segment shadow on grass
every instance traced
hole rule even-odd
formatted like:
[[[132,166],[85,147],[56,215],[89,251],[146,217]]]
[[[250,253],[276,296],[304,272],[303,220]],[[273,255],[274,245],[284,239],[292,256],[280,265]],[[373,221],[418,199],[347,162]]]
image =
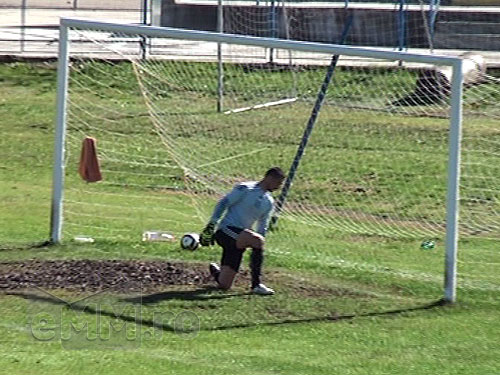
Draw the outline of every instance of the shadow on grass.
[[[379,312],[361,313],[363,314],[329,315],[305,318],[291,319],[283,319],[279,321],[254,323],[248,323],[229,325],[211,328],[206,330],[213,331],[219,331],[235,329],[248,328],[256,326],[273,326],[289,324],[322,322],[334,322],[366,317],[380,317],[404,314],[409,312],[427,310],[442,306],[448,305],[448,303],[442,299],[427,304],[420,306],[401,309],[388,310]]]
[[[66,301],[45,291],[47,295],[43,296],[35,293],[10,291],[5,294],[7,294],[21,297],[26,299],[58,305],[62,305],[72,310],[92,314],[98,314],[115,319],[120,319],[126,322],[131,322],[148,327],[159,329],[169,332],[182,333],[192,333],[195,331],[219,331],[248,328],[259,326],[275,326],[302,323],[327,322],[336,322],[366,317],[378,317],[404,315],[405,313],[428,310],[447,305],[449,304],[442,299],[423,305],[414,307],[356,314],[346,314],[342,315],[334,313],[322,316],[292,319],[283,319],[275,321],[264,321],[229,324],[213,327],[198,327],[194,330],[190,329],[186,330],[164,322],[159,322],[149,319],[143,319],[136,316],[131,316],[103,310],[98,310],[90,306],[79,304],[79,301],[73,302]],[[201,288],[193,291],[180,291],[160,293],[139,297],[124,299],[122,301],[130,303],[148,304],[171,299],[190,300],[204,300],[228,298],[248,295],[248,293],[211,295],[203,295],[211,292],[216,288]]]
[[[119,319],[125,322],[129,322],[143,325],[148,327],[160,329],[169,332],[183,332],[178,329],[173,326],[175,325],[162,322],[155,322],[154,320],[138,318],[136,315],[132,316],[104,310],[100,309],[98,310],[89,305],[78,303],[81,301],[70,302],[64,300],[45,291],[46,295],[41,295],[36,293],[22,292],[18,292],[12,291],[5,294],[21,297],[32,301],[43,302],[55,305],[60,305],[72,310],[90,314],[109,317],[113,319]]]
[[[49,240],[45,241],[37,242],[18,244],[0,244],[0,251],[26,250],[38,249],[42,249],[47,248],[52,246],[54,244],[50,241]]]
[[[247,295],[251,293],[235,293],[213,294],[210,293],[220,291],[220,289],[213,287],[205,287],[189,291],[171,291],[158,293],[136,297],[122,299],[122,301],[131,303],[150,304],[156,303],[168,300],[183,300],[187,301],[200,300],[223,299]]]

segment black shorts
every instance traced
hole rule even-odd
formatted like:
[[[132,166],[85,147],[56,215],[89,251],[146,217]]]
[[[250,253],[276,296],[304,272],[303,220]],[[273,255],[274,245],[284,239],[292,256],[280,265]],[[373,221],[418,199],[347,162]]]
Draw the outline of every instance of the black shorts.
[[[227,234],[222,229],[216,230],[215,237],[214,237],[218,245],[223,248],[221,263],[222,266],[228,266],[236,272],[238,272],[243,258],[244,249],[237,249],[236,244],[236,239]],[[236,236],[243,231],[243,229],[230,226],[228,229],[233,232]]]

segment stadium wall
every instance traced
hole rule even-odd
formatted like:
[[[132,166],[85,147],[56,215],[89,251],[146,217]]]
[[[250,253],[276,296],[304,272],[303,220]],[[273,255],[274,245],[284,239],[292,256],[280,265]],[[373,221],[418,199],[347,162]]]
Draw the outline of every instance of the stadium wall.
[[[341,36],[347,12],[355,12],[355,19],[346,43],[352,45],[390,47],[399,46],[398,9],[392,5],[384,7],[371,8],[358,5],[354,8],[345,9],[343,3],[315,6],[310,4],[287,5],[286,9],[289,28],[285,27],[282,7],[276,7],[276,37],[286,39],[288,34],[288,38],[298,40],[331,43],[337,42]],[[437,17],[433,43],[433,49],[450,49],[496,51],[500,50],[500,8],[468,8],[460,9],[456,8],[446,9],[441,7]],[[216,31],[217,19],[217,6],[215,2],[184,3],[173,0],[163,0],[161,10],[161,26],[211,31]],[[422,31],[424,23],[423,18],[429,14],[416,6],[406,10],[406,35],[405,48],[430,48],[426,33]],[[225,18],[229,19],[239,14],[245,14],[249,19],[270,20],[270,7],[251,5],[224,5]],[[250,28],[241,23],[239,25],[225,24],[225,32],[239,34],[270,37],[268,27],[260,31],[256,28]],[[378,32],[366,32],[366,25],[376,25]],[[418,33],[412,32],[413,25],[418,25]]]

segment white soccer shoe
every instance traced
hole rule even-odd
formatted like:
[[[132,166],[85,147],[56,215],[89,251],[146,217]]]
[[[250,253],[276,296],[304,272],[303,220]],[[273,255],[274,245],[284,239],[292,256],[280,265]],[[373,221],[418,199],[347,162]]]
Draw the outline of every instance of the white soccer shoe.
[[[218,282],[218,276],[220,273],[220,267],[215,263],[210,263],[209,267],[209,271],[214,280]]]
[[[271,295],[275,294],[275,291],[272,289],[261,283],[262,284],[257,285],[256,287],[252,288],[252,292],[253,294],[262,295]]]

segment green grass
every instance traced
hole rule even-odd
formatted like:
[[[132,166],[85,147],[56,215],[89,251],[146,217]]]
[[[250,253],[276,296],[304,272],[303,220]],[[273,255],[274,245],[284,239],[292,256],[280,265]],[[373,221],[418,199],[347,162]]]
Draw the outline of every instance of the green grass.
[[[432,306],[441,297],[444,243],[439,239],[435,251],[420,251],[420,240],[363,235],[304,225],[289,219],[269,235],[265,272],[268,281],[279,293],[273,298],[258,298],[246,294],[246,285],[240,282],[231,293],[209,292],[196,299],[196,287],[171,287],[158,291],[167,294],[153,303],[134,304],[126,299],[137,295],[105,294],[101,300],[107,303],[102,312],[103,324],[126,322],[135,317],[133,308],[141,307],[140,341],[113,341],[107,344],[123,344],[122,351],[89,342],[72,342],[80,350],[71,350],[70,342],[34,340],[27,328],[28,319],[40,311],[61,314],[63,324],[89,322],[96,316],[91,311],[63,308],[52,298],[40,300],[41,291],[29,290],[0,295],[1,372],[16,374],[104,373],[109,374],[156,373],[194,374],[216,373],[230,374],[431,374],[492,375],[498,373],[500,323],[498,319],[500,287],[498,241],[475,238],[460,241],[459,256],[458,302],[451,306]],[[67,196],[80,199],[78,194],[108,205],[100,208],[99,215],[114,217],[106,229],[109,238],[90,232],[98,239],[95,244],[77,244],[69,240],[60,246],[34,247],[48,238],[55,97],[55,70],[47,65],[13,64],[0,66],[0,131],[0,262],[34,259],[155,259],[204,263],[218,259],[219,251],[214,248],[191,252],[182,251],[176,243],[142,243],[140,233],[156,224],[177,233],[200,229],[201,224],[189,196],[177,191],[123,186],[81,186],[92,191],[125,193],[105,199],[76,191]],[[358,138],[348,136],[363,128],[344,116],[331,126],[346,136],[329,140],[327,131],[317,138],[312,154],[357,147]],[[357,181],[358,167],[341,178],[332,190],[333,181],[322,181],[311,162],[304,169],[314,196],[337,194]],[[279,156],[285,162],[294,150],[294,134],[280,134],[278,124],[271,122],[276,128],[271,141],[281,145]],[[197,315],[200,329],[197,334],[176,332],[175,318],[183,312]],[[148,157],[162,159],[162,151],[130,140],[126,147],[144,147],[140,151]],[[383,161],[385,143],[379,141],[365,172]],[[428,142],[420,145],[431,150],[440,144],[443,130],[438,125]],[[441,158],[431,153],[425,161],[431,174],[443,167]],[[391,126],[409,130],[418,120],[396,116]],[[362,121],[372,121],[374,140],[385,118],[365,114]],[[402,150],[416,146],[402,130],[395,143]],[[55,295],[71,301],[90,294],[55,290]],[[263,144],[255,137],[239,145],[248,151]],[[274,158],[268,155],[248,170],[264,169]],[[154,182],[184,188],[183,180],[173,178]],[[404,183],[403,179],[380,193],[390,195]],[[113,304],[124,307],[121,317],[112,316]],[[231,126],[241,125],[249,118],[233,116]],[[140,111],[140,103],[128,98],[131,112]],[[133,131],[133,122],[121,121],[125,133]],[[430,191],[439,196],[443,189],[428,182]],[[318,293],[309,295],[300,288],[311,285]],[[214,203],[207,199],[200,208],[208,211]],[[345,157],[338,164],[356,163],[356,159]],[[481,128],[488,136],[496,132],[492,122],[488,131]],[[146,126],[149,119],[145,116],[135,120]],[[238,136],[252,137],[252,132],[238,132]],[[69,176],[69,183],[78,185],[78,178]],[[222,144],[208,135],[202,140]],[[394,165],[404,171],[404,159]],[[409,214],[416,204],[409,202],[406,209]],[[124,84],[129,84],[129,75],[124,73]],[[183,298],[167,298],[179,292]],[[171,166],[167,173],[178,174]],[[151,217],[156,215],[162,219],[155,222]],[[87,221],[99,220],[89,215]],[[299,107],[294,115],[305,111]],[[266,116],[264,111],[253,116]],[[83,219],[77,215],[73,223]],[[347,228],[350,218],[344,218]]]

